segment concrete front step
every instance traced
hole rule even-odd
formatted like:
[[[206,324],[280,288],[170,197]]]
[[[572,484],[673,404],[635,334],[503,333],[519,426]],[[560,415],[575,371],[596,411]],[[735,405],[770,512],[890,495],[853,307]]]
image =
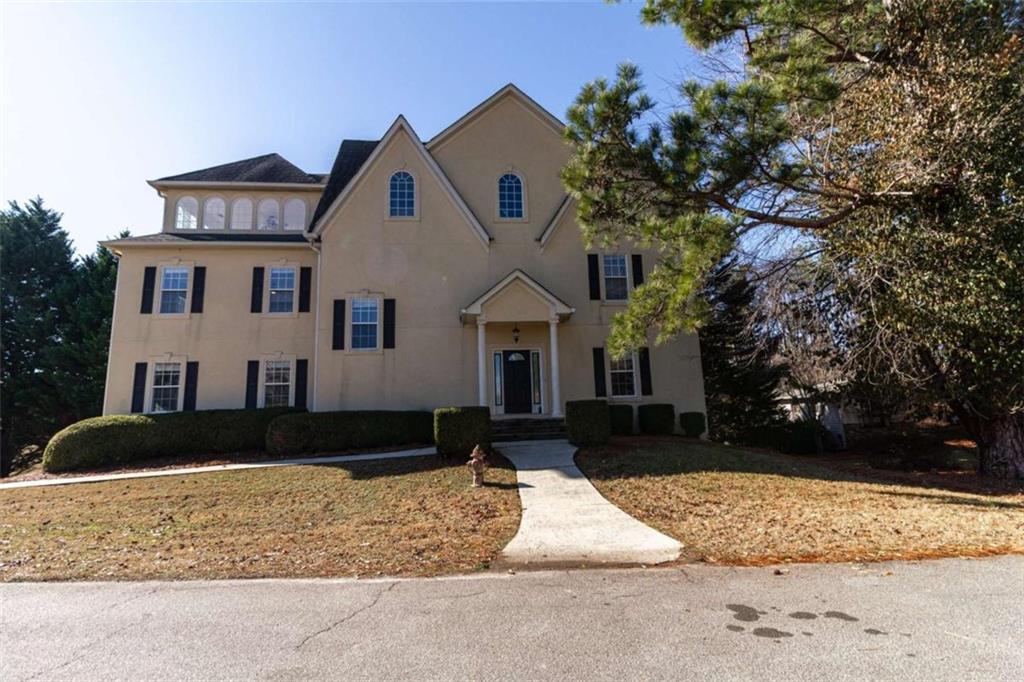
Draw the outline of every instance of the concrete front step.
[[[564,420],[559,418],[520,418],[492,420],[492,440],[496,442],[507,441],[546,440],[564,439],[566,435]]]

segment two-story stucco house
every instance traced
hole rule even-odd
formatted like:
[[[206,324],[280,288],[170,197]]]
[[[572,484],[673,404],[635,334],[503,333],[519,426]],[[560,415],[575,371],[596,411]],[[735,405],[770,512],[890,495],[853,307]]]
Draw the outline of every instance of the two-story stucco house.
[[[329,176],[306,173],[275,153],[149,182],[166,201],[160,233],[105,242],[120,258],[104,413],[118,413],[295,405],[317,411],[359,409],[429,409],[449,405],[487,404],[495,415],[563,415],[565,400],[601,397],[629,403],[669,402],[679,411],[705,411],[697,337],[687,336],[616,361],[603,350],[609,326],[653,262],[653,253],[625,245],[611,251],[586,250],[559,175],[570,153],[562,136],[563,124],[510,84],[424,143],[401,115],[378,141],[343,140]]]

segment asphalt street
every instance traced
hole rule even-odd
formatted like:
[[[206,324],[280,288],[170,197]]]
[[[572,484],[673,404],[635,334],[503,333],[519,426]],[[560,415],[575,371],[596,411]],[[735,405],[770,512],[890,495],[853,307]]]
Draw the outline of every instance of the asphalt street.
[[[778,576],[773,568],[729,568],[699,565],[672,568],[494,573],[455,578],[396,580],[276,580],[104,583],[0,584],[0,676],[3,680],[100,679],[554,679],[858,679],[968,680],[1024,679],[1024,556],[992,559],[828,566],[795,566]]]

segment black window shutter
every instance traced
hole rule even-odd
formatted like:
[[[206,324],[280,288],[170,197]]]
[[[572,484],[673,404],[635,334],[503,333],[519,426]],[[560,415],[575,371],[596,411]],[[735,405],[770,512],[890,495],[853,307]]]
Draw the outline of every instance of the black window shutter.
[[[184,388],[183,411],[196,411],[197,382],[198,376],[198,361],[188,361],[186,365],[185,384]]]
[[[649,352],[648,348],[645,347],[638,350],[638,355],[640,374],[641,394],[646,396],[653,394]]]
[[[131,407],[131,413],[140,413],[144,411],[145,388],[147,371],[147,363],[143,362],[141,363],[135,363]]]
[[[333,303],[333,317],[332,350],[340,350],[344,349],[344,339],[346,307],[344,299],[336,299]]]
[[[193,286],[191,304],[191,313],[203,313],[206,269],[205,266],[197,266],[193,268]]]
[[[395,299],[384,299],[383,304],[383,348],[387,349],[391,349],[395,348],[395,318],[396,310]]]
[[[641,254],[632,254],[632,278],[634,287],[638,287],[643,284],[644,280],[643,267],[643,260]]]
[[[307,404],[308,363],[308,359],[296,359],[296,366],[295,394],[294,407],[306,408]]]
[[[298,312],[310,312],[311,284],[312,267],[300,267],[299,295]]]
[[[257,409],[257,404],[259,373],[259,360],[249,360],[247,366],[245,405],[246,409]]]
[[[604,358],[604,347],[593,348],[593,363],[594,373],[595,395],[598,397],[607,397]]]
[[[151,314],[153,309],[153,303],[155,284],[156,272],[157,268],[152,266],[147,266],[144,270],[142,293],[140,311],[141,314]]]
[[[264,274],[264,267],[254,267],[252,275],[251,307],[250,309],[251,313],[261,313],[262,309]]]
[[[589,294],[590,300],[600,300],[601,298],[599,267],[598,255],[594,254],[588,254],[587,258],[588,262]]]

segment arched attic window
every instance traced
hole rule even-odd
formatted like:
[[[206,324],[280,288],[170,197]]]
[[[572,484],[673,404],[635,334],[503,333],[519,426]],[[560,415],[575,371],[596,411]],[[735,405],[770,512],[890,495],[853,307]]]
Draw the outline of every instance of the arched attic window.
[[[303,200],[296,198],[292,198],[287,201],[284,206],[284,230],[301,230],[305,229],[306,213],[306,206]]]
[[[524,203],[523,184],[521,178],[513,173],[506,173],[499,178],[498,187],[499,218],[508,219],[520,219],[524,217]]]
[[[278,202],[274,199],[265,199],[259,202],[257,210],[257,229],[264,230],[277,230],[280,222],[280,211]]]
[[[216,197],[212,197],[205,200],[203,211],[203,228],[209,230],[221,230],[225,228],[226,206],[225,202],[222,198]]]
[[[251,199],[245,197],[241,197],[234,200],[231,207],[231,229],[236,230],[251,230],[253,223],[253,203]]]
[[[391,175],[389,182],[389,217],[415,217],[415,181],[412,175],[405,171],[397,171]]]
[[[191,196],[183,196],[177,201],[175,213],[175,229],[180,230],[192,230],[197,228],[198,222],[198,211],[199,205],[197,199]]]

